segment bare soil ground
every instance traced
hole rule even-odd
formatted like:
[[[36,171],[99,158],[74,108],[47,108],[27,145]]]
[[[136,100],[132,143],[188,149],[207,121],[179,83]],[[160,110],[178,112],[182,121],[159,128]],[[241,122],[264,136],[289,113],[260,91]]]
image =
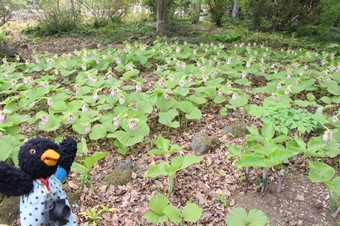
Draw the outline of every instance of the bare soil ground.
[[[259,194],[261,171],[257,169],[251,171],[251,184],[246,192],[243,172],[233,166],[233,160],[226,160],[227,149],[224,143],[239,144],[244,142],[245,138],[234,138],[224,133],[224,127],[241,121],[249,125],[259,123],[255,120],[242,112],[229,112],[229,116],[221,117],[217,109],[203,108],[203,118],[198,122],[191,122],[187,128],[167,131],[167,129],[157,124],[157,120],[151,120],[151,133],[150,138],[156,139],[160,133],[166,138],[171,140],[173,144],[179,144],[185,148],[179,154],[186,155],[192,154],[191,143],[192,136],[200,130],[204,130],[219,138],[220,142],[210,153],[206,154],[202,162],[178,173],[175,182],[175,190],[173,194],[168,194],[167,189],[168,183],[165,177],[150,179],[144,177],[145,172],[154,164],[164,160],[159,156],[151,156],[146,154],[153,147],[148,143],[139,144],[131,155],[123,156],[118,153],[107,140],[89,141],[89,152],[110,151],[109,155],[95,165],[91,172],[93,184],[93,190],[88,184],[84,185],[78,183],[79,174],[71,173],[64,186],[66,191],[79,195],[73,206],[75,212],[78,218],[80,225],[87,221],[80,213],[101,204],[117,208],[111,213],[104,213],[99,225],[150,225],[142,216],[149,210],[147,205],[148,199],[158,192],[165,194],[169,197],[171,204],[180,208],[190,201],[196,203],[204,209],[202,218],[198,223],[185,225],[225,225],[225,218],[234,207],[244,207],[247,211],[256,208],[265,212],[273,226],[292,225],[310,226],[339,225],[340,218],[333,219],[330,214],[329,199],[326,188],[319,184],[311,183],[307,177],[305,157],[300,155],[294,159],[288,176],[281,193],[276,192],[276,178],[271,170],[268,189],[262,198]],[[96,40],[66,37],[47,37],[31,42],[18,43],[16,49],[24,59],[30,58],[33,54],[47,52],[54,54],[60,54],[73,51],[94,44],[98,45],[98,48],[105,48],[111,46],[120,47],[120,43],[106,44],[100,44]],[[132,175],[133,180],[125,186],[108,186],[102,183],[103,178],[113,170],[119,161],[133,161],[134,171]],[[15,221],[11,225],[17,225],[19,221]]]

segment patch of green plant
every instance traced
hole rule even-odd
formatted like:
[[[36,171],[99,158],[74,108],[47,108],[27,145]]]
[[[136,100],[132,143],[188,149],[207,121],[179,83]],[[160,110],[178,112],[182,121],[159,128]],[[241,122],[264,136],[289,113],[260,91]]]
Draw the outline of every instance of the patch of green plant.
[[[21,143],[15,137],[11,135],[4,135],[6,136],[2,136],[0,140],[0,161],[7,161],[5,162],[12,161],[16,167],[17,165],[18,167],[18,158],[17,158],[19,151]],[[1,134],[1,129],[0,132]]]
[[[71,171],[80,173],[80,177],[79,179],[80,183],[85,184],[91,182],[91,186],[92,184],[90,176],[90,171],[95,163],[99,161],[101,159],[105,157],[108,153],[109,152],[96,152],[91,156],[85,157],[84,161],[83,159],[83,164],[81,164],[77,162],[75,162],[72,164]]]
[[[322,135],[318,136],[311,137],[305,144],[305,142],[302,138],[296,135],[295,134],[294,139],[295,143],[288,143],[290,149],[305,153],[306,154],[313,157],[328,157],[333,158],[340,154],[339,129],[330,129],[326,128],[326,130]]]
[[[84,216],[86,219],[90,220],[93,226],[96,226],[98,222],[98,221],[102,220],[102,219],[101,215],[106,212],[112,212],[116,209],[114,208],[109,208],[108,206],[102,205],[97,205],[88,210],[83,212],[80,212],[79,214]]]
[[[173,192],[174,186],[174,182],[176,175],[177,171],[184,169],[196,163],[199,163],[203,158],[203,156],[177,156],[171,159],[171,163],[168,159],[169,154],[177,152],[183,148],[175,144],[171,146],[170,140],[164,138],[160,135],[156,143],[158,149],[151,150],[148,154],[161,154],[166,156],[166,161],[162,162],[151,167],[147,172],[145,176],[153,178],[161,176],[168,176],[169,184],[169,193]]]
[[[180,225],[184,225],[184,222],[197,222],[201,218],[203,210],[200,207],[193,203],[187,203],[183,208],[181,212],[176,206],[169,205],[169,199],[165,195],[161,194],[153,195],[148,203],[148,205],[151,211],[143,215],[148,221],[152,223],[164,225],[164,222],[168,221],[173,222],[180,223]]]
[[[0,47],[5,43],[6,39],[6,34],[2,32],[0,32]]]
[[[340,177],[333,177],[335,176],[335,172],[334,168],[322,162],[308,161],[308,165],[311,171],[309,172],[308,177],[312,182],[319,183],[323,183],[327,186],[330,199],[330,207],[333,219],[334,218],[336,218],[340,210]]]
[[[237,207],[230,212],[226,218],[226,224],[229,226],[245,226],[249,225],[254,226],[269,226],[270,224],[267,215],[262,211],[257,209],[253,209],[248,212],[250,213],[247,213],[245,209],[241,207]]]
[[[219,32],[211,34],[203,34],[203,37],[209,38],[216,41],[224,43],[224,42],[228,43],[235,42],[240,42],[242,38],[242,35],[234,32],[229,31],[225,31],[223,32]]]
[[[0,66],[0,82],[1,86],[0,95],[4,98],[0,101],[4,114],[0,126],[3,135],[13,135],[20,141],[26,138],[18,129],[34,124],[34,131],[40,130],[48,132],[63,133],[65,128],[71,132],[92,140],[109,139],[121,154],[127,154],[134,150],[134,145],[144,141],[150,132],[150,113],[154,111],[159,123],[165,126],[168,130],[190,125],[190,120],[200,120],[202,116],[202,109],[217,107],[225,115],[240,108],[247,109],[251,96],[269,94],[266,102],[270,100],[278,105],[299,106],[304,112],[296,112],[294,117],[300,114],[313,118],[314,115],[305,114],[306,107],[317,107],[324,108],[319,117],[328,117],[325,113],[332,112],[340,102],[339,84],[340,80],[338,57],[331,53],[320,53],[302,49],[287,49],[287,51],[278,51],[269,47],[253,43],[239,43],[227,49],[222,43],[205,43],[191,44],[185,41],[180,44],[178,39],[157,38],[152,46],[141,43],[130,43],[126,41],[121,49],[109,48],[102,51],[95,49],[85,49],[62,55],[36,54],[24,63],[18,62],[9,62],[6,58]],[[151,71],[150,77],[156,81],[152,89],[147,85],[149,78],[143,77],[145,70]],[[136,32],[130,27],[124,28],[124,24],[117,26],[123,30],[107,29],[111,32]],[[300,131],[309,130],[311,125],[297,126]],[[326,123],[331,129],[334,125]],[[256,79],[263,79],[259,84]]]
[[[329,122],[325,115],[319,113],[313,114],[300,108],[298,109],[293,108],[288,104],[279,104],[273,101],[265,101],[263,106],[254,105],[250,105],[249,112],[252,115],[256,118],[260,118],[262,122],[266,124],[271,123],[275,124],[275,130],[279,133],[285,134],[286,135],[293,130],[296,130],[303,134],[309,133],[321,127],[325,124]]]
[[[229,208],[230,200],[227,200],[225,196],[217,194],[216,197],[215,195],[216,200],[220,201],[223,205],[223,206],[227,208],[228,206]]]
[[[269,123],[262,126],[260,134],[257,128],[253,126],[247,128],[250,133],[247,136],[247,144],[238,146],[232,145],[226,145],[231,151],[227,154],[227,158],[236,157],[241,159],[234,165],[238,168],[246,167],[246,182],[248,185],[249,171],[249,167],[263,168],[263,183],[261,191],[261,195],[263,195],[266,189],[268,174],[269,171],[272,167],[278,179],[278,184],[277,191],[280,192],[282,188],[282,184],[284,179],[288,173],[288,164],[289,166],[288,158],[298,154],[301,150],[289,147],[294,146],[298,146],[290,137],[282,134],[275,136],[275,127],[273,123]],[[277,170],[275,169],[284,166],[285,172],[283,179],[279,177]]]

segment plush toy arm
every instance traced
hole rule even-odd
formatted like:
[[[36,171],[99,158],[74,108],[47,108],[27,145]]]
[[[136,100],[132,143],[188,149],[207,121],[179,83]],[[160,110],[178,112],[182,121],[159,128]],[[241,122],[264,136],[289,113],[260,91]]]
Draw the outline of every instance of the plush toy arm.
[[[67,173],[68,174],[77,152],[77,142],[72,138],[65,138],[59,145],[59,150],[61,155],[58,165],[65,169]]]
[[[33,179],[27,174],[18,169],[11,166],[2,161],[0,161],[0,193],[1,193],[7,196],[19,196],[30,193],[32,191],[33,187]]]

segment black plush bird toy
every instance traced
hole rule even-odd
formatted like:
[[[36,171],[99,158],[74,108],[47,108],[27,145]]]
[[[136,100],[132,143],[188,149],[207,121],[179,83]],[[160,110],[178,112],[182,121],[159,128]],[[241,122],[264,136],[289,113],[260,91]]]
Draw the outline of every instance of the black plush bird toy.
[[[9,196],[20,196],[20,221],[22,226],[55,225],[65,225],[70,226],[76,225],[76,220],[71,210],[65,193],[62,187],[62,183],[69,172],[77,151],[77,143],[74,139],[70,138],[65,139],[58,145],[49,139],[43,138],[35,138],[27,141],[20,149],[19,154],[19,164],[20,170],[9,165],[0,160],[0,193]]]

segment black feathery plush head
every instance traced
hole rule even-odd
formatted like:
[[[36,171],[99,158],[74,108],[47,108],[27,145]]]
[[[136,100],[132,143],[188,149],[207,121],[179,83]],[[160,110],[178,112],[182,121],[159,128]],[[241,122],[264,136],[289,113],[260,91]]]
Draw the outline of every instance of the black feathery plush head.
[[[20,148],[19,157],[19,165],[21,170],[26,173],[32,177],[32,179],[45,178],[51,176],[56,170],[58,166],[57,163],[60,157],[60,153],[58,151],[58,145],[52,141],[48,139],[44,138],[35,138],[28,141]]]
[[[43,138],[35,138],[28,141],[20,148],[19,155],[19,162],[20,170],[7,164],[3,161],[0,161],[0,193],[10,196],[19,196],[29,194],[33,188],[33,180],[41,178],[46,178],[54,174],[58,166],[64,169],[68,175],[77,151],[77,142],[72,138],[66,138],[58,145],[49,139]]]

